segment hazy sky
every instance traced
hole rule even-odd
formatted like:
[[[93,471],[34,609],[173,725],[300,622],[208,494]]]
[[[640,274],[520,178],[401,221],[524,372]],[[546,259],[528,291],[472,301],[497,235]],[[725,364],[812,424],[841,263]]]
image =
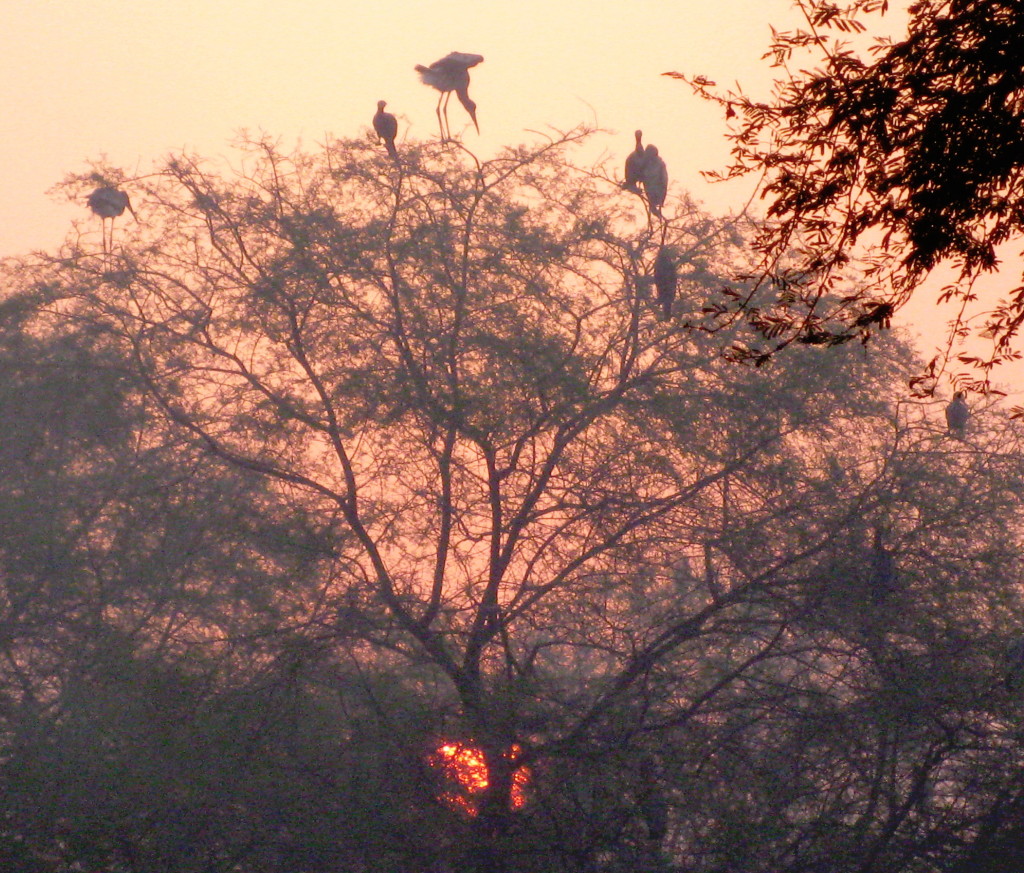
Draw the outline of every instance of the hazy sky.
[[[379,98],[400,120],[400,139],[436,137],[436,92],[420,83],[413,64],[428,64],[453,50],[483,54],[486,60],[470,72],[482,134],[473,131],[462,108],[451,101],[452,130],[484,158],[505,146],[532,140],[548,125],[565,130],[585,121],[613,131],[595,141],[589,159],[608,154],[617,170],[633,145],[632,131],[640,127],[666,158],[673,186],[689,191],[713,213],[739,209],[750,194],[750,183],[726,186],[706,184],[699,171],[725,167],[729,148],[720,111],[694,97],[686,85],[659,75],[668,70],[704,74],[726,87],[738,81],[753,94],[766,94],[773,73],[762,56],[770,45],[772,24],[783,30],[801,22],[788,0],[405,0],[58,0],[3,0],[5,26],[0,33],[0,78],[6,91],[0,151],[4,180],[0,209],[0,256],[57,247],[74,219],[91,220],[85,204],[53,199],[45,193],[67,173],[84,171],[87,161],[104,157],[131,175],[147,173],[169,153],[187,148],[211,159],[230,153],[230,140],[242,129],[270,134],[289,146],[301,141],[312,149],[326,136],[366,136]],[[937,315],[923,294],[899,320],[934,337],[922,346],[931,355],[949,312]],[[883,22],[896,29],[900,17],[891,12]]]
[[[312,148],[326,136],[360,136],[366,131],[379,98],[400,118],[400,138],[436,137],[436,92],[420,83],[413,64],[427,64],[453,50],[483,54],[486,62],[472,70],[471,93],[477,103],[482,135],[466,129],[465,142],[486,157],[502,146],[536,139],[529,129],[569,128],[586,121],[614,131],[595,146],[620,161],[633,146],[632,131],[639,126],[665,157],[673,180],[717,212],[742,203],[742,193],[706,185],[698,171],[723,167],[729,153],[720,112],[691,95],[687,86],[659,75],[669,69],[708,75],[724,85],[737,80],[765,90],[768,64],[760,59],[770,43],[770,23],[787,26],[797,20],[788,0],[436,0],[430,3],[407,0],[273,0],[4,0],[5,27],[0,35],[0,78],[6,90],[0,153],[5,178],[0,209],[0,256],[56,246],[74,218],[88,217],[85,205],[56,202],[44,192],[69,172],[83,171],[86,161],[104,156],[130,174],[147,172],[168,153],[186,147],[210,157],[226,154],[237,130],[263,131],[293,145],[299,138]],[[453,99],[450,114],[453,132],[463,130],[468,118]]]

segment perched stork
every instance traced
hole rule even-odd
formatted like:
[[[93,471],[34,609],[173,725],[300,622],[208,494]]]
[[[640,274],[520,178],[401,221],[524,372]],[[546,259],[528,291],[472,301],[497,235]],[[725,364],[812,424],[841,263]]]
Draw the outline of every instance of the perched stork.
[[[640,782],[638,786],[639,798],[638,808],[650,841],[660,843],[667,834],[669,819],[669,805],[657,778],[655,764],[649,759],[645,758],[640,761],[639,774]]]
[[[638,184],[643,180],[646,157],[644,148],[641,142],[642,136],[642,130],[635,130],[636,147],[627,157],[625,163],[625,180],[622,187],[639,194]]]
[[[1022,676],[1024,676],[1024,638],[1020,638],[1011,643],[1006,650],[1006,670],[1004,676],[1004,683],[1008,691],[1014,691],[1020,687]]]
[[[878,525],[874,529],[871,563],[870,591],[872,599],[877,603],[883,603],[896,588],[897,572],[895,559],[883,543],[882,530]]]
[[[948,431],[959,438],[963,438],[970,416],[970,411],[965,400],[965,392],[959,390],[946,408],[945,413]]]
[[[415,69],[420,75],[422,82],[441,92],[436,109],[443,143],[451,139],[447,119],[447,105],[453,91],[472,119],[478,133],[479,129],[476,114],[476,104],[469,98],[468,89],[470,82],[469,69],[484,61],[483,55],[458,52],[453,52],[436,61],[428,67],[416,64]],[[442,101],[444,118],[442,122]]]
[[[661,217],[661,208],[665,201],[668,189],[668,178],[667,167],[664,160],[660,156],[656,146],[650,144],[645,147],[642,182],[651,211]]]
[[[108,254],[113,245],[113,223],[116,218],[123,214],[126,209],[130,212],[133,218],[137,219],[127,194],[119,189],[108,186],[104,186],[94,190],[87,198],[88,205],[92,212],[101,217],[101,229],[103,236],[103,254]],[[106,227],[107,219],[110,219],[109,242]]]
[[[675,261],[669,248],[663,245],[659,250],[654,263],[654,281],[657,293],[657,302],[662,308],[662,315],[661,320],[666,321],[671,317],[672,306],[676,295],[677,279],[677,269]]]
[[[668,805],[664,797],[659,794],[651,794],[641,800],[640,807],[641,815],[646,826],[648,839],[660,843],[667,833],[669,813]]]
[[[377,111],[373,117],[372,126],[378,137],[378,142],[383,141],[389,154],[396,161],[398,157],[395,141],[398,130],[397,118],[392,114],[385,112],[386,101],[380,100],[377,104]]]

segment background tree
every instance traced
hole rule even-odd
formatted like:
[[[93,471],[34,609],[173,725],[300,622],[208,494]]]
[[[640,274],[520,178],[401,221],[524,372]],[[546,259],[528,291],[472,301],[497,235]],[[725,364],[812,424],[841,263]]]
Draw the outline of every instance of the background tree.
[[[708,330],[723,300],[718,286],[744,260],[741,231],[680,201],[656,230],[630,197],[568,159],[583,130],[481,163],[457,146],[406,146],[398,166],[369,141],[336,141],[319,154],[284,154],[267,140],[246,143],[237,175],[176,155],[132,199],[144,222],[107,258],[75,238],[56,256],[9,266],[9,307],[29,314],[7,341],[72,347],[87,368],[102,349],[119,389],[103,422],[126,420],[122,438],[72,443],[56,492],[90,470],[111,496],[104,516],[81,514],[93,542],[69,580],[134,594],[138,611],[105,601],[48,663],[31,660],[53,629],[8,623],[23,639],[5,684],[10,716],[4,728],[5,852],[38,869],[493,870],[916,870],[958,859],[1015,791],[1014,698],[997,693],[1002,646],[1015,634],[1020,456],[1015,426],[978,412],[965,441],[949,439],[935,409],[890,399],[914,363],[904,348],[799,348],[759,369],[729,367]],[[647,281],[662,243],[681,254],[679,300],[666,320]],[[893,586],[878,587],[872,574],[876,528],[897,567]],[[470,751],[476,764],[444,767],[446,745]],[[125,477],[143,447],[153,462]],[[47,406],[23,419],[45,429]],[[16,475],[4,479],[8,496],[26,487]],[[45,573],[31,567],[22,590]]]
[[[0,857],[5,867],[27,871],[86,870],[371,869],[418,869],[437,787],[404,754],[423,739],[399,715],[416,701],[413,682],[378,659],[370,674],[356,662],[356,645],[320,604],[331,538],[296,506],[284,506],[252,476],[240,477],[154,411],[122,349],[94,322],[73,319],[45,285],[5,289],[0,359],[6,427],[0,481],[0,796]],[[401,808],[425,810],[416,820],[398,819],[388,794],[407,797]],[[321,638],[329,623],[329,651]]]
[[[672,73],[739,118],[732,134],[733,162],[724,177],[759,176],[769,219],[754,242],[762,258],[754,274],[756,282],[776,288],[773,304],[759,307],[740,295],[727,317],[742,317],[762,334],[762,341],[747,356],[756,360],[792,342],[831,345],[878,332],[936,265],[951,264],[956,278],[941,295],[965,305],[975,300],[974,280],[1000,266],[1000,245],[1019,239],[1023,193],[1020,156],[1022,72],[1015,50],[1023,35],[1020,3],[1008,0],[927,0],[908,4],[908,33],[897,41],[865,37],[870,17],[887,12],[887,0],[859,0],[842,4],[813,0],[798,0],[807,27],[776,34],[770,53],[782,74],[769,101],[754,100],[742,93],[719,93],[708,79]],[[978,329],[957,318],[950,338],[977,337],[993,341],[990,354],[961,351],[955,359],[976,369],[973,376],[957,374],[964,387],[987,388],[993,366],[1020,358],[1014,342],[1024,318],[1024,288],[1018,287],[992,303]],[[852,265],[871,280],[853,293],[836,294]],[[933,377],[913,383],[926,394],[935,387]],[[935,376],[937,362],[926,373]]]

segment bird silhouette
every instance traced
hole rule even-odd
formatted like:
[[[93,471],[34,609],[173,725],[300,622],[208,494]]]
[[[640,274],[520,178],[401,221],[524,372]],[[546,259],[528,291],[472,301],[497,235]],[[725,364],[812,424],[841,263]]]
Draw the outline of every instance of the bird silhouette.
[[[970,411],[965,400],[965,392],[959,391],[954,394],[953,400],[946,406],[945,414],[949,433],[962,438],[965,432],[970,415]]]
[[[641,142],[642,136],[642,130],[635,130],[636,147],[627,157],[625,163],[625,179],[623,187],[639,194],[638,184],[643,180],[646,157],[644,148]]]
[[[649,795],[642,800],[640,805],[642,818],[647,829],[648,840],[659,842],[664,839],[668,829],[668,805],[664,797],[657,795]]]
[[[654,263],[654,281],[657,293],[657,302],[662,308],[663,314],[660,320],[667,321],[671,316],[672,306],[676,295],[677,277],[677,269],[675,261],[669,248],[663,245],[659,250]]]
[[[428,67],[416,64],[415,69],[420,75],[422,82],[440,91],[436,112],[438,118],[442,143],[451,139],[447,116],[447,105],[453,91],[470,116],[479,134],[479,127],[476,115],[476,104],[469,98],[468,91],[470,80],[468,69],[484,61],[483,55],[458,52],[452,52],[445,57],[434,62]],[[442,122],[442,101],[444,118]]]
[[[109,186],[103,186],[94,190],[87,198],[88,205],[92,212],[101,217],[101,228],[103,235],[103,254],[108,254],[113,244],[113,223],[116,218],[123,214],[126,209],[130,212],[133,218],[137,219],[127,194],[119,189]],[[110,219],[109,238],[109,247],[108,244],[107,223]]]
[[[647,832],[648,839],[657,842],[663,840],[668,830],[669,806],[658,782],[655,765],[650,759],[645,758],[640,761],[639,774],[639,799],[638,808]]]
[[[871,563],[870,589],[872,598],[876,603],[883,603],[896,588],[897,571],[895,559],[883,543],[882,529],[876,525],[874,532]]]
[[[665,201],[668,189],[668,178],[667,167],[664,161],[660,156],[656,146],[649,144],[645,148],[644,156],[642,182],[651,211],[661,217],[661,208]]]
[[[390,156],[397,161],[398,155],[395,143],[398,130],[397,118],[392,114],[385,112],[386,101],[380,100],[377,104],[377,111],[373,117],[372,124],[380,142],[382,139]]]
[[[1008,691],[1013,691],[1020,687],[1021,679],[1024,674],[1024,638],[1013,641],[1007,648],[1005,658],[1006,669],[1004,675],[1004,683]]]

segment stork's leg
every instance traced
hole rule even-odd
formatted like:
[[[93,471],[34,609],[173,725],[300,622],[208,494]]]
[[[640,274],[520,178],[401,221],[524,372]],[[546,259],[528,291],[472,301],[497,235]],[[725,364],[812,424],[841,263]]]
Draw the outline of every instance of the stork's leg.
[[[439,123],[440,134],[442,143],[446,142],[445,137],[444,129],[441,118],[441,104],[445,96],[445,92],[440,92],[436,112]]]
[[[452,138],[450,132],[450,125],[447,116],[447,108],[452,92],[448,91],[443,93],[444,100],[443,113],[446,132],[445,142],[452,141]]]

